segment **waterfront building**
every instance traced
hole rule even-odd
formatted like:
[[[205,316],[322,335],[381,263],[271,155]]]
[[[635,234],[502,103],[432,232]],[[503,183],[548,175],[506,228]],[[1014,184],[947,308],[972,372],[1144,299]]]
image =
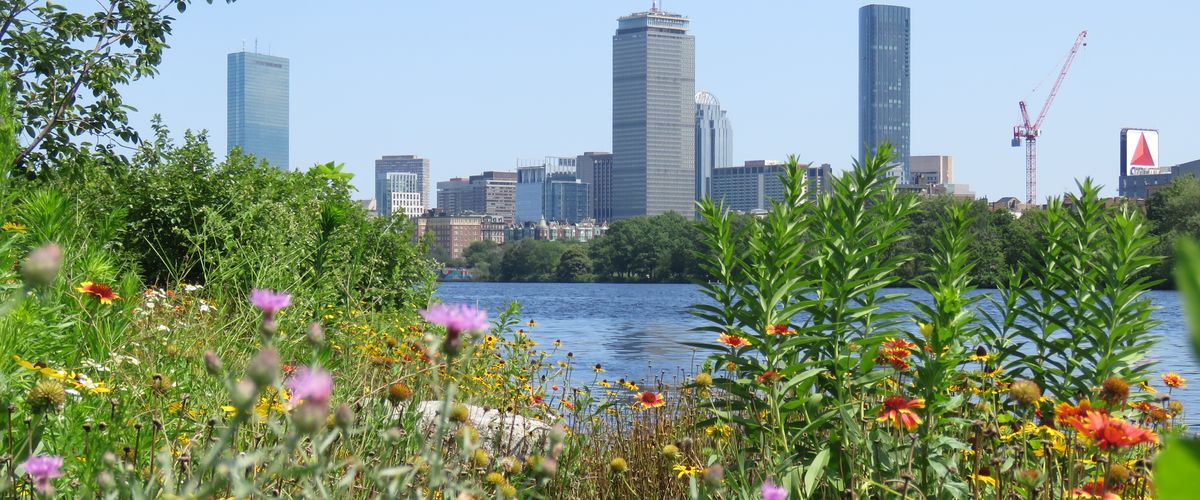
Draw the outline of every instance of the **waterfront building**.
[[[1200,178],[1200,159],[1171,166],[1140,169],[1134,169],[1119,177],[1118,191],[1121,197],[1137,200],[1144,200],[1149,198],[1154,192],[1167,186],[1176,178],[1185,175],[1190,175]]]
[[[427,210],[430,206],[429,190],[430,178],[430,160],[413,155],[385,155],[375,161],[376,200],[385,200],[390,197],[385,191],[387,184],[387,174],[395,172],[410,173],[416,175],[422,210]],[[380,214],[386,216],[391,215],[391,211],[384,211],[390,208],[387,203],[380,203]]]
[[[448,215],[473,214],[493,215],[502,217],[508,224],[515,223],[516,210],[517,173],[508,171],[486,171],[481,174],[473,175],[468,178],[455,178],[437,183],[437,207]]]
[[[604,235],[608,228],[606,224],[589,219],[573,223],[569,223],[557,221],[547,221],[543,219],[535,223],[531,222],[510,227],[506,230],[505,241],[514,241],[522,239],[529,239],[559,241],[575,241],[586,242]]]
[[[862,7],[859,11],[859,133],[858,147],[874,151],[882,142],[889,142],[894,148],[897,166],[890,174],[901,178],[900,183],[913,183],[909,179],[910,129],[910,9],[906,7],[874,4]]]
[[[612,171],[613,165],[613,154],[605,152],[587,152],[577,157],[577,176],[581,181],[590,185],[589,194],[592,207],[590,217],[597,220],[604,221],[612,219],[613,187]]]
[[[450,258],[455,259],[461,258],[464,251],[472,242],[484,240],[483,230],[485,215],[446,215],[433,210],[426,214],[416,219],[416,229],[413,236],[418,240],[428,233],[433,233],[431,246],[444,251]]]
[[[612,218],[624,218],[641,215],[655,215],[673,211],[690,217],[694,212],[695,186],[695,103],[695,39],[688,34],[689,20],[683,16],[661,10],[656,5],[650,10],[618,18],[618,27],[613,37],[613,134]]]
[[[713,95],[705,91],[696,92],[695,103],[695,160],[696,164],[695,199],[699,200],[711,196],[711,180],[713,169],[733,166],[732,151],[732,129],[726,111],[722,109],[719,100]]]
[[[227,151],[238,147],[243,154],[252,155],[279,169],[289,170],[289,60],[281,57],[242,51],[228,54],[227,59]]]

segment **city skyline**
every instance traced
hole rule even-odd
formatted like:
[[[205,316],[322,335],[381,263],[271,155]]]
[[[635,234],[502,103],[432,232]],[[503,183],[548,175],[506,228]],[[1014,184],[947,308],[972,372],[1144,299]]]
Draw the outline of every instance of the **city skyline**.
[[[371,160],[395,150],[434,159],[434,180],[511,166],[512,159],[541,153],[610,150],[608,76],[613,18],[649,7],[649,2],[559,4],[534,1],[527,10],[473,3],[454,33],[473,31],[501,15],[514,32],[502,42],[480,47],[448,42],[431,50],[416,50],[433,27],[417,27],[385,43],[406,50],[405,72],[430,71],[428,77],[402,81],[386,70],[374,76],[374,51],[350,51],[332,58],[330,48],[275,28],[243,22],[276,7],[240,3],[197,10],[179,19],[159,77],[132,84],[128,102],[143,110],[158,109],[178,136],[184,128],[205,129],[219,137],[224,116],[211,108],[223,98],[200,84],[223,77],[220,39],[228,50],[257,35],[261,52],[287,54],[292,60],[292,167],[304,168],[318,161],[345,160],[362,197],[370,196]],[[1183,41],[1181,20],[1200,8],[1177,4],[1168,17],[1136,10],[1117,16],[1102,4],[1087,10],[1057,5],[1042,6],[1040,16],[1019,15],[1034,3],[1004,6],[894,2],[913,8],[913,154],[951,154],[957,158],[959,179],[990,199],[1021,194],[1023,154],[1007,144],[1018,101],[1056,68],[1073,34],[1086,27],[1091,35],[1047,120],[1040,150],[1039,184],[1044,195],[1072,188],[1074,179],[1090,174],[1106,185],[1105,194],[1116,194],[1116,131],[1123,127],[1155,127],[1163,133],[1162,164],[1177,164],[1200,157],[1200,148],[1182,141],[1200,128],[1172,112],[1197,82],[1195,71],[1178,66],[1160,49]],[[749,159],[781,159],[794,151],[803,162],[827,163],[844,170],[856,148],[857,10],[862,4],[800,6],[783,3],[757,3],[745,10],[711,2],[666,6],[687,16],[697,40],[697,86],[713,92],[739,121],[738,162]],[[360,45],[385,45],[383,38],[367,36],[375,20],[356,18],[355,30],[335,27],[333,36]],[[379,11],[419,21],[449,14],[443,6],[385,6]],[[503,130],[465,119],[485,108],[487,115],[511,117]],[[315,19],[316,9],[301,5],[279,15],[294,22]],[[466,85],[474,73],[495,75],[480,92]],[[538,71],[577,76],[539,81],[517,76]],[[145,132],[149,114],[133,113],[134,124]],[[471,61],[467,74],[441,61]],[[536,36],[522,32],[530,26],[545,26],[547,31]],[[329,24],[350,19],[334,12]],[[1135,66],[1158,68],[1151,72],[1127,70]],[[494,152],[480,163],[479,150]],[[792,25],[803,26],[803,36],[796,35]]]

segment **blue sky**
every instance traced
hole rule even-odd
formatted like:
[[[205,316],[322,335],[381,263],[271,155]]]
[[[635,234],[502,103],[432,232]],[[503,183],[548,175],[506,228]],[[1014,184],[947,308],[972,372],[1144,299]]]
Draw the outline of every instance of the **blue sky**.
[[[160,113],[173,131],[208,129],[215,149],[224,149],[226,140],[226,53],[254,48],[291,59],[291,163],[294,168],[332,160],[345,163],[365,198],[375,158],[385,154],[417,154],[431,159],[433,181],[491,170],[513,168],[517,159],[611,149],[611,38],[619,16],[649,8],[651,0],[391,1],[243,0],[233,4],[196,4],[177,19],[159,76],[132,84],[124,95],[138,109],[133,120],[145,133],[151,113]],[[1194,21],[1200,17],[1200,2],[1018,1],[1003,2],[900,1],[912,9],[912,154],[953,154],[957,181],[968,183],[977,194],[993,198],[1024,193],[1024,149],[1010,147],[1011,129],[1019,119],[1017,102],[1026,97],[1036,114],[1076,33],[1086,28],[1090,34],[1045,122],[1039,146],[1039,197],[1073,188],[1075,178],[1094,177],[1116,195],[1120,127],[1159,128],[1162,165],[1200,159],[1200,121],[1196,120],[1200,72],[1195,65]],[[663,8],[689,16],[696,39],[696,87],[717,95],[734,127],[734,161],[783,158],[794,152],[803,160],[846,168],[857,147],[857,9],[867,2],[666,0]]]

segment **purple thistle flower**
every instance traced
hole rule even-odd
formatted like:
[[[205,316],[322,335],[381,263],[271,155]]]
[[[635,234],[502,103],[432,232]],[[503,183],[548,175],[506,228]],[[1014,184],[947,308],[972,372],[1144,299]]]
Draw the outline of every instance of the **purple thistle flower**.
[[[776,485],[768,479],[762,485],[761,493],[763,500],[786,500],[788,493],[785,489]]]
[[[36,490],[44,494],[52,494],[53,488],[50,481],[63,475],[61,469],[64,461],[62,457],[58,456],[48,456],[40,455],[31,457],[19,466],[33,479]]]
[[[287,293],[277,292],[267,289],[252,289],[250,297],[250,302],[256,307],[263,311],[264,315],[269,318],[282,309],[288,307],[291,303],[291,295]]]
[[[487,312],[465,304],[448,305],[436,304],[425,310],[420,311],[420,315],[428,322],[445,327],[452,335],[465,331],[487,331],[489,327]]]
[[[310,369],[306,367],[301,367],[288,380],[287,385],[291,392],[291,402],[302,400],[306,403],[324,405],[328,403],[333,389],[333,381],[329,374],[319,369]]]

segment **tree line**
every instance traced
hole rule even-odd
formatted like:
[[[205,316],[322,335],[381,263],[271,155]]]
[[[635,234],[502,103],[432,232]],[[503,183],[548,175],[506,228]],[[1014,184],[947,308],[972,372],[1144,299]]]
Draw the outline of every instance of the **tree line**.
[[[662,215],[636,217],[613,222],[604,236],[589,242],[565,241],[519,240],[500,245],[487,241],[476,242],[466,249],[461,259],[442,260],[451,266],[471,268],[477,280],[512,282],[603,282],[670,283],[706,280],[695,254],[703,249],[698,223],[674,212]],[[902,279],[910,281],[924,274],[929,266],[925,257],[934,253],[932,238],[938,231],[953,205],[964,202],[970,215],[970,251],[978,257],[978,265],[970,272],[975,286],[990,287],[1007,278],[1010,270],[1021,264],[1031,264],[1035,248],[1044,243],[1041,226],[1047,222],[1041,209],[1029,209],[1018,215],[1006,210],[993,210],[986,200],[961,201],[949,196],[933,196],[921,200],[917,211],[910,216],[901,241],[890,251],[915,253],[919,257],[899,270]],[[1175,242],[1182,236],[1200,237],[1200,180],[1184,175],[1152,195],[1140,209],[1150,223],[1152,234],[1158,237],[1155,253],[1168,258],[1149,270],[1150,278],[1161,281],[1158,287],[1173,288],[1171,274]],[[756,223],[751,215],[739,215],[734,220],[737,225]]]

